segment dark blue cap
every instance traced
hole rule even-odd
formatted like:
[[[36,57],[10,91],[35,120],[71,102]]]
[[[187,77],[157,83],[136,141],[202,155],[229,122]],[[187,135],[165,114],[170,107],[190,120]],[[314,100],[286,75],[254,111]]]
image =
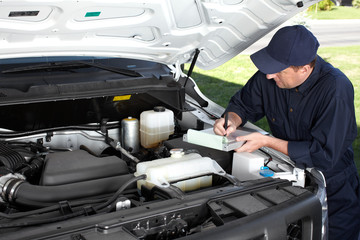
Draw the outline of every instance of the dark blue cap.
[[[307,64],[314,60],[316,56],[319,43],[314,35],[302,25],[297,25],[293,26],[289,26],[279,29],[272,38],[267,47],[266,47],[251,55],[250,58],[258,69],[265,74],[271,74],[279,72],[291,66],[302,66]]]

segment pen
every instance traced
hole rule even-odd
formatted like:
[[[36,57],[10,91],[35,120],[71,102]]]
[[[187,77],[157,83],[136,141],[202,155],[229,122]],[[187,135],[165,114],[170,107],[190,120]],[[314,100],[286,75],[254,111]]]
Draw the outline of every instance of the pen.
[[[228,124],[228,112],[226,112],[224,117],[225,117],[224,129],[227,130]],[[223,135],[226,136],[226,133]]]

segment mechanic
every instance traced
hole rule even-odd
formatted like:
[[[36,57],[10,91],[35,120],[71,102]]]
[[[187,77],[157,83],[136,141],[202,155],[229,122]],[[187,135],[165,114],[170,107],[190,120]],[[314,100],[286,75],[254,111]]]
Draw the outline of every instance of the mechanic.
[[[317,53],[319,44],[315,36],[303,26],[298,25],[284,27],[277,31],[267,46],[250,56],[258,70],[249,80],[245,86],[232,97],[225,111],[228,115],[228,121],[225,128],[225,119],[221,118],[216,121],[214,127],[214,133],[221,135],[228,135],[248,121],[255,122],[266,116],[273,136],[254,133],[236,138],[240,141],[246,141],[244,145],[235,151],[241,152],[252,152],[264,146],[272,148],[286,154],[295,162],[297,167],[304,169],[313,167],[323,172],[327,185],[327,189],[329,221],[329,239],[358,239],[360,226],[360,190],[359,177],[354,161],[353,151],[351,146],[357,134],[357,128],[354,107],[354,92],[352,84],[342,72],[323,60]]]

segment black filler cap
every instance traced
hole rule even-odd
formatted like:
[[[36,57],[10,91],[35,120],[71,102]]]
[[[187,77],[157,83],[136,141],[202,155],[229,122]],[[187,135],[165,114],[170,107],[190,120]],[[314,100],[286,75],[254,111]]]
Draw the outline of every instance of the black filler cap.
[[[161,106],[155,106],[154,109],[155,112],[165,112],[165,107]]]

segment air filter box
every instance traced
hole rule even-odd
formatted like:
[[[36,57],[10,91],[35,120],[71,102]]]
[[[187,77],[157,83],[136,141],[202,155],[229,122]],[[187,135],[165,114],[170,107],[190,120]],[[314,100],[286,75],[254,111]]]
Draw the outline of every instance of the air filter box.
[[[121,175],[128,173],[128,168],[126,162],[116,156],[98,157],[94,156],[83,150],[75,150],[77,151],[61,152],[51,153],[46,157],[44,170],[40,181],[40,185],[59,185],[90,180]]]

